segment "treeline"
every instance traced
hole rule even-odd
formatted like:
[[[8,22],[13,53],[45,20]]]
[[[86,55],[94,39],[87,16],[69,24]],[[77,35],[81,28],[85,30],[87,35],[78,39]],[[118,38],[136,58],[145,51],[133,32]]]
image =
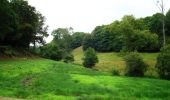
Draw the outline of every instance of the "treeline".
[[[53,40],[49,43],[41,47],[40,48],[40,55],[46,58],[52,59],[55,60],[64,60],[65,62],[69,62],[74,61],[74,58],[72,54],[71,53],[72,50],[76,48],[81,46],[84,38],[87,34],[88,33],[80,32],[73,32],[73,28],[69,27],[71,28],[60,28],[53,30],[54,31],[50,34],[53,36]]]
[[[5,53],[7,48],[11,48],[27,50],[30,48],[30,44],[34,45],[35,48],[36,43],[40,44],[44,44],[45,43],[44,38],[48,36],[47,31],[47,25],[46,27],[44,23],[45,19],[44,16],[33,7],[30,5],[29,5],[27,1],[23,0],[1,0],[0,3],[0,53]]]
[[[153,15],[148,17],[142,18],[135,18],[135,17],[131,15],[127,15],[123,17],[120,21],[115,21],[112,23],[108,25],[97,26],[92,32],[91,34],[86,33],[82,32],[73,32],[73,28],[61,28],[55,29],[52,33],[53,37],[54,37],[50,45],[52,44],[57,46],[61,51],[70,51],[80,46],[83,46],[83,50],[85,50],[90,47],[94,48],[96,51],[103,52],[109,52],[114,51],[118,52],[122,51],[129,52],[133,51],[144,52],[158,52],[162,46],[163,44],[162,22],[163,15],[159,13],[157,13]],[[170,33],[170,10],[169,10],[166,15],[167,16],[164,16],[166,20],[165,19],[166,42],[170,44],[170,37],[169,39]]]
[[[159,13],[157,13],[152,16],[143,18],[136,19],[135,17],[131,15],[129,16],[125,16],[119,21],[115,21],[112,23],[108,25],[97,26],[92,32],[92,33],[85,36],[84,38],[83,45],[83,49],[85,50],[89,47],[91,47],[95,49],[96,51],[103,52],[118,51],[118,52],[122,50],[125,51],[130,51],[149,52],[154,52],[159,51],[162,46],[163,42],[162,27],[162,19],[163,15]],[[167,16],[164,16],[166,20],[165,21],[165,26],[166,36],[170,36],[170,10],[169,10],[166,15]],[[169,42],[169,40],[168,40],[165,42]]]
[[[170,9],[164,17],[161,13],[157,13],[151,16],[143,18],[135,18],[135,17],[131,15],[127,15],[123,17],[120,21],[115,21],[112,23],[108,25],[97,26],[92,32],[91,34],[86,33],[82,32],[75,32],[74,33],[73,28],[60,28],[56,29],[51,33],[54,37],[51,43],[47,44],[44,46],[40,48],[41,54],[44,57],[48,58],[52,58],[56,60],[62,60],[65,55],[66,54],[70,54],[71,51],[76,48],[80,46],[83,46],[83,50],[85,50],[90,47],[95,49],[95,51],[102,52],[110,52],[114,51],[119,52],[129,52],[133,51],[144,52],[158,52],[162,46],[163,44],[162,22],[162,18],[165,17],[165,21],[166,27],[165,27],[167,43],[170,43],[170,37],[169,39],[170,33]],[[51,50],[56,51],[55,52],[55,58],[54,56]],[[50,48],[54,48],[52,49],[50,50]]]

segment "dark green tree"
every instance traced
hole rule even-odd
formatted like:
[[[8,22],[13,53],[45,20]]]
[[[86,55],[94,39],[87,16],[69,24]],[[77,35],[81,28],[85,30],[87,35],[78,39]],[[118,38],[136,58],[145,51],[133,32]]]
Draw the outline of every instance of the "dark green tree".
[[[0,7],[0,45],[13,46],[17,45],[15,43],[16,39],[18,36],[17,31],[18,25],[18,21],[16,13],[15,13],[11,7],[9,2],[7,1],[9,0],[1,0]]]
[[[52,32],[53,38],[54,36],[53,41],[53,43],[55,43],[62,49],[66,49],[64,50],[70,51],[71,48],[72,38],[71,36],[72,32],[70,29],[71,28],[59,28],[55,30]]]
[[[94,42],[93,41],[92,35],[91,34],[87,34],[87,36],[86,34],[83,40],[82,47],[83,45],[83,47],[84,52],[87,48],[92,47],[93,47]]]
[[[110,33],[108,27],[106,26],[98,26],[93,30],[92,35],[94,45],[93,43],[92,47],[97,51],[105,52],[112,51],[113,51],[114,48],[113,47],[114,41],[115,37],[114,39],[114,34]]]
[[[143,60],[141,56],[137,53],[135,52],[133,52],[125,56],[124,61],[125,59],[126,65],[126,73],[124,73],[128,76],[135,76],[140,77],[144,76],[144,71],[145,73],[146,69],[148,66]]]
[[[40,55],[45,58],[54,60],[58,61],[62,60],[64,52],[64,51],[59,48],[56,44],[50,43],[45,45],[41,47],[40,48]]]
[[[66,63],[70,63],[74,62],[74,58],[73,54],[70,53],[72,52],[65,52],[63,57],[63,61]]]
[[[167,35],[169,35],[170,37],[170,10],[166,13],[165,22],[166,34]]]
[[[77,32],[73,33],[74,34],[70,37],[72,37],[71,48],[74,49],[78,47],[82,46],[83,38],[85,37],[86,33],[82,32]]]
[[[158,55],[157,60],[156,68],[158,69],[158,72],[161,78],[170,80],[170,45],[168,45],[166,46],[161,49],[161,53]]]
[[[90,48],[87,49],[84,54],[83,62],[83,66],[89,68],[90,68],[94,67],[97,62],[98,64],[98,58],[94,49],[90,47]]]
[[[46,37],[48,36],[47,31],[47,25],[46,27],[44,23],[45,21],[44,15],[43,17],[38,11],[37,13],[37,10],[35,8],[28,4],[28,2],[23,0],[11,0],[10,3],[11,6],[15,13],[16,13],[18,21],[19,27],[17,33],[18,33],[17,37],[17,41],[15,42],[19,47],[28,48],[29,48],[31,42],[32,43],[33,43],[35,48],[35,44],[37,43],[42,44],[44,44],[44,37]]]

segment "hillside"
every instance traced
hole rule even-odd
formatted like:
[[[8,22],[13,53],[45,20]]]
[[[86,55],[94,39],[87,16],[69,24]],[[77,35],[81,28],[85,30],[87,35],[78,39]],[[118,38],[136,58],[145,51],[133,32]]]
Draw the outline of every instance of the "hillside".
[[[120,53],[112,52],[108,53],[97,53],[98,59],[99,57],[99,62],[96,66],[95,69],[100,70],[98,71],[102,71],[111,72],[113,68],[115,68],[120,71],[121,74],[124,74],[125,64],[125,63],[122,56],[121,57]],[[159,53],[140,53],[140,54],[149,66],[148,70],[145,74],[147,75],[145,76],[153,77],[157,77],[157,75],[155,67],[156,62],[156,58],[158,54]],[[82,64],[83,52],[82,47],[78,47],[80,48],[76,48],[73,52],[74,58],[75,56],[75,62],[73,63],[77,64],[81,64],[80,65]]]
[[[83,67],[78,65],[66,64],[62,62],[56,62],[51,60],[43,59],[17,59],[13,60],[6,60],[0,61],[0,96],[4,97],[21,98],[25,99],[46,100],[104,100],[111,100],[116,99],[120,100],[129,99],[129,100],[136,99],[147,100],[166,99],[170,99],[170,81],[154,79],[143,78],[139,78],[121,77],[112,76],[108,73],[101,72],[89,69]]]

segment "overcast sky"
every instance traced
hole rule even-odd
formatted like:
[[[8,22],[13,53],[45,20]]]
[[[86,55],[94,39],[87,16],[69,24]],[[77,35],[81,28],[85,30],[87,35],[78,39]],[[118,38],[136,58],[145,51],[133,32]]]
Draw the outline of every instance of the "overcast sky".
[[[29,4],[35,7],[39,11],[46,17],[46,23],[49,27],[49,31],[48,29],[49,35],[53,29],[69,27],[73,27],[74,31],[87,32],[91,32],[96,26],[105,24],[109,24],[113,22],[115,20],[119,20],[125,15],[133,15],[137,18],[148,16],[150,16],[159,11],[158,7],[154,3],[158,0],[28,0]],[[170,9],[170,0],[164,0],[166,4],[165,8],[166,12]],[[51,41],[52,37],[50,36],[47,40],[47,42]]]

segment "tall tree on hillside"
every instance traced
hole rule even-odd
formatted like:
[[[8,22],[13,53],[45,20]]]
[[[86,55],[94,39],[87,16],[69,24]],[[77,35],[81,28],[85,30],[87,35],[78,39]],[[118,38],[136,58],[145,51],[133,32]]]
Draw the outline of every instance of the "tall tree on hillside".
[[[83,39],[85,37],[86,33],[82,32],[77,32],[73,33],[74,34],[70,37],[72,37],[71,48],[74,49],[82,45]]]
[[[166,21],[165,23],[166,23],[165,27],[166,25],[166,34],[170,36],[170,10],[169,10],[166,15],[166,19],[165,17]]]
[[[93,47],[94,42],[91,34],[87,34],[87,36],[86,34],[83,40],[83,44],[82,42],[83,49],[84,51],[90,47]]]
[[[47,37],[48,37],[48,32],[47,34],[48,26],[45,25],[45,19],[44,15],[43,17],[41,13],[37,12],[38,19],[36,23],[36,32],[35,30],[36,34],[35,32],[34,37],[32,40],[33,45],[34,43],[34,50],[37,42],[38,43],[44,45],[45,43],[45,42],[44,38]]]
[[[70,46],[72,41],[71,33],[72,35],[72,28],[70,31],[70,28],[59,28],[55,30],[54,29],[52,33],[53,37],[54,37],[52,42],[56,43],[59,47],[66,50],[70,50]]]
[[[35,42],[42,43],[44,43],[43,38],[43,37],[47,36],[47,28],[48,27],[44,26],[44,21],[45,21],[43,16],[39,13],[37,12],[35,8],[28,4],[28,2],[23,0],[11,0],[11,2],[10,3],[13,9],[17,15],[18,16],[19,28],[18,33],[19,33],[18,37],[18,41],[15,43],[22,47],[27,48],[29,48],[30,43],[33,43],[35,46]]]
[[[11,5],[16,14],[17,14],[19,22],[19,28],[18,32],[20,35],[18,36],[20,36],[17,42],[18,45],[23,47],[25,48],[29,48],[29,45],[34,37],[36,28],[36,23],[38,19],[38,17],[37,17],[35,8],[29,5],[28,6],[28,2],[23,0],[11,0]]]
[[[104,26],[98,26],[93,30],[92,34],[93,42],[94,42],[93,47],[95,50],[100,51],[106,52],[107,51],[113,51],[114,48],[113,48],[115,36],[114,37],[114,33],[109,32],[109,31],[108,27],[103,25]]]
[[[0,7],[0,45],[8,45],[10,44],[15,45],[14,43],[15,39],[14,39],[17,35],[16,36],[16,31],[18,27],[18,22],[17,24],[18,20],[16,18],[16,14],[14,12],[11,8],[10,3],[6,0],[1,0]]]

